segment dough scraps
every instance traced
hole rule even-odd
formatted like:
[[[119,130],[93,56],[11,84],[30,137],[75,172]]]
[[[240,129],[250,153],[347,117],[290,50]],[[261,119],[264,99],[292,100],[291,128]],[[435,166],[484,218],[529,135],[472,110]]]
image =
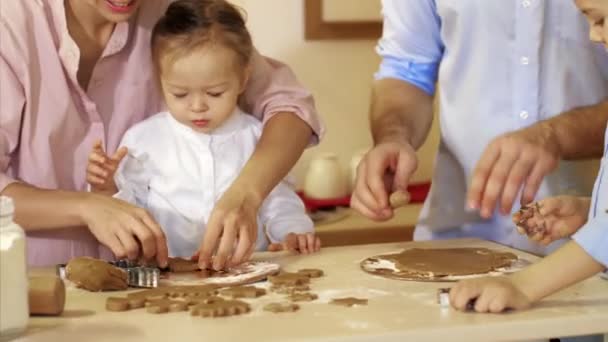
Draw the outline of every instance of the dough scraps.
[[[191,272],[166,272],[161,274],[160,285],[163,286],[186,285],[193,285],[216,284],[220,286],[228,286],[245,285],[266,279],[268,276],[276,274],[280,271],[280,265],[274,263],[264,262],[248,262],[225,271],[203,270],[199,270]]]
[[[220,294],[226,296],[233,298],[233,299],[238,298],[256,298],[262,296],[266,294],[266,289],[258,288],[254,286],[237,286],[233,287],[227,288],[220,290]]]
[[[317,269],[301,269],[296,273],[307,276],[310,278],[318,278],[324,275],[324,274],[323,270]]]
[[[339,305],[349,307],[361,305],[367,305],[368,303],[368,299],[362,299],[351,297],[348,297],[344,298],[336,298],[331,300],[330,304]]]
[[[288,296],[288,299],[292,301],[293,302],[312,301],[313,301],[319,298],[316,294],[308,292],[303,292],[305,293],[294,293]]]
[[[422,281],[441,280],[446,277],[484,274],[508,267],[518,258],[515,254],[507,252],[501,252],[485,248],[410,248],[399,253],[380,255],[365,259],[361,263],[362,269],[370,273],[396,279],[407,280],[418,280]]]
[[[264,306],[263,310],[275,313],[295,312],[295,311],[299,310],[300,306],[299,305],[294,303],[283,302],[281,303],[270,303]]]
[[[307,285],[310,281],[310,276],[297,273],[282,272],[284,273],[279,274],[275,276],[269,276],[268,279],[270,283],[276,286],[294,286]]]

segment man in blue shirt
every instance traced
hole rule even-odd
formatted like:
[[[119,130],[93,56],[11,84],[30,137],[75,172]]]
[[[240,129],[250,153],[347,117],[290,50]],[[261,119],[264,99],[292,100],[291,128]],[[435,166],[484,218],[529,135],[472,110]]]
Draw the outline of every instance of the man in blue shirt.
[[[417,165],[416,150],[426,139],[433,117],[433,97],[438,95],[441,136],[431,188],[414,235],[415,239],[478,237],[534,252],[544,254],[546,250],[518,234],[509,216],[521,204],[556,194],[589,195],[597,169],[589,163],[575,160],[601,156],[604,132],[608,118],[608,56],[602,47],[588,41],[587,22],[571,0],[383,0],[384,32],[377,48],[382,60],[374,85],[370,117],[375,146],[361,161],[351,205],[371,219],[384,220],[393,216],[388,204],[388,193],[405,189]]]

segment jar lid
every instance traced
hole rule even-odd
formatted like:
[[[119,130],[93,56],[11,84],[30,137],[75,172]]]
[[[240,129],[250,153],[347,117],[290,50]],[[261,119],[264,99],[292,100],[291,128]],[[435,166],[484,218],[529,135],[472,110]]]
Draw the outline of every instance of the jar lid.
[[[14,211],[14,203],[12,198],[5,196],[0,196],[0,216],[6,216],[13,215]]]

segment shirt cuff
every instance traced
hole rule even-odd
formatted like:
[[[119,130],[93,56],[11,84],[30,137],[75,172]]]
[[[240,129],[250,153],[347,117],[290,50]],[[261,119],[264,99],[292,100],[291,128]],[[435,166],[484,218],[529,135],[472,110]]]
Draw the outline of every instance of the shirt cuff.
[[[0,192],[4,191],[6,187],[10,185],[11,184],[16,183],[19,181],[15,179],[10,177],[3,173],[0,173]]]
[[[272,106],[268,108],[266,113],[263,118],[263,122],[264,124],[274,116],[279,113],[292,113],[296,115],[310,126],[313,131],[313,135],[309,143],[309,147],[317,145],[323,137],[325,133],[325,128],[318,116],[314,107],[314,104],[309,105],[304,103],[300,104],[296,103],[295,106],[293,101],[286,101],[273,104]],[[314,100],[310,99],[311,103]]]
[[[421,63],[406,59],[401,59],[384,56],[378,71],[374,76],[376,80],[391,78],[401,80],[413,84],[427,93],[432,96],[435,92],[435,84],[437,79],[439,63]]]
[[[292,233],[299,234],[314,233],[314,225],[311,219],[306,215],[301,216],[303,217],[287,217],[284,219],[278,220],[274,220],[271,225],[267,226],[267,235],[271,243],[279,243],[283,242],[288,234]]]
[[[602,218],[595,218],[590,220],[582,227],[572,237],[591,257],[608,268],[608,218]]]

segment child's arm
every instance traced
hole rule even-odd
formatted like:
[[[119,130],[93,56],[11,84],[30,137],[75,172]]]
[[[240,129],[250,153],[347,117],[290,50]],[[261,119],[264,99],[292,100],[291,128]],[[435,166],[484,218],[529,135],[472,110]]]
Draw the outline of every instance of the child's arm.
[[[128,151],[126,147],[119,148],[112,156],[108,156],[104,150],[99,139],[95,143],[92,150],[89,155],[86,176],[88,182],[92,193],[93,192],[111,196],[118,191],[117,187],[114,181],[114,176],[122,159],[127,155]]]
[[[453,307],[459,310],[466,310],[469,302],[475,299],[475,312],[501,312],[507,309],[524,309],[547,296],[605,270],[608,265],[608,218],[598,218],[591,221],[573,237],[575,241],[571,241],[539,262],[509,276],[505,277],[490,277],[468,280],[457,283],[450,291],[450,302]]]
[[[266,233],[270,241],[269,251],[289,250],[298,251],[304,254],[308,254],[320,250],[321,244],[320,239],[314,235],[314,224],[310,218],[306,213],[304,205],[301,200],[284,180],[273,190],[264,203],[260,211],[261,222],[266,228]]]

